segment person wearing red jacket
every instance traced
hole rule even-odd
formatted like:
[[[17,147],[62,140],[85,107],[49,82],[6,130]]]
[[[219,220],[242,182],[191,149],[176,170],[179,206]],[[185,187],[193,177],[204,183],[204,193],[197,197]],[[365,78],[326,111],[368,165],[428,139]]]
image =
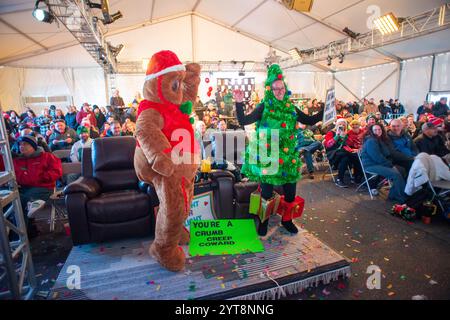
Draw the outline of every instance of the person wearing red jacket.
[[[77,114],[76,116],[76,120],[79,125],[81,125],[82,120],[87,117],[89,117],[90,123],[92,126],[97,127],[97,121],[94,113],[91,111],[88,103],[84,103],[81,109]]]
[[[336,122],[336,128],[328,132],[325,137],[325,145],[327,157],[331,166],[338,171],[338,176],[334,183],[339,187],[344,188],[348,188],[348,185],[344,181],[344,176],[347,169],[351,166],[354,170],[355,182],[358,183],[362,180],[362,170],[355,150],[349,146],[348,141],[349,136],[347,130],[348,125],[346,119],[338,119]]]
[[[53,192],[56,185],[56,181],[62,177],[62,169],[61,160],[56,157],[51,153],[45,152],[38,146],[35,138],[31,136],[21,136],[18,140],[20,151],[19,156],[13,159],[13,163],[17,181],[19,187],[19,191],[22,207],[25,214],[25,219],[30,229],[32,226],[32,214],[37,211],[33,205],[38,200],[43,200],[39,203],[45,203]]]

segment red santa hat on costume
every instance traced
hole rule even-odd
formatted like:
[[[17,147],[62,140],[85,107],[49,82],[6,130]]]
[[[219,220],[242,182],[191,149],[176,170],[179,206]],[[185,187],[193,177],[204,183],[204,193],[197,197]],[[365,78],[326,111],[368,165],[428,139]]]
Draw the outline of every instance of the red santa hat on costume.
[[[176,54],[171,51],[167,50],[163,50],[154,54],[149,62],[146,73],[145,81],[151,80],[156,78],[162,75],[172,72],[181,71],[186,71],[185,67],[179,59]]]

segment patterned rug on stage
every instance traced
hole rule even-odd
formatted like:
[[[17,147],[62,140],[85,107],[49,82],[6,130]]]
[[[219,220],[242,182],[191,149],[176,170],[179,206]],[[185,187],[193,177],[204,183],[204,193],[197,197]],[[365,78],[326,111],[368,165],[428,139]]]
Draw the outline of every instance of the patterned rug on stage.
[[[288,234],[282,227],[278,227],[279,220],[270,227],[268,236],[263,239],[265,252],[254,254],[196,257],[188,257],[184,272],[174,273],[165,270],[149,256],[148,251],[151,240],[130,240],[101,244],[77,246],[73,248],[50,294],[50,299],[67,300],[80,299],[103,300],[133,300],[154,299],[175,300],[198,299],[278,299],[284,296],[300,292],[309,287],[336,280],[340,277],[348,277],[351,273],[348,260],[334,251],[305,230],[300,229],[298,234],[294,236]]]

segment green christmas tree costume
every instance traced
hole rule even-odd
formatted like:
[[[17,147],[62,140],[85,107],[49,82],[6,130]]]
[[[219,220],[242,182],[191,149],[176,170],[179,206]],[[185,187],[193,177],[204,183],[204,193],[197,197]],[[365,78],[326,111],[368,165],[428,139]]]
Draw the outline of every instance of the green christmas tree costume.
[[[266,88],[263,101],[264,109],[261,120],[256,122],[256,131],[254,136],[250,139],[250,143],[245,152],[245,160],[242,169],[242,171],[250,180],[275,185],[282,185],[290,183],[296,183],[301,177],[301,170],[302,164],[299,157],[299,150],[297,137],[298,129],[296,107],[289,101],[289,92],[286,85],[286,93],[282,101],[276,99],[271,88],[272,83],[277,80],[284,80],[282,71],[278,65],[272,65],[269,69],[267,79],[265,83]]]

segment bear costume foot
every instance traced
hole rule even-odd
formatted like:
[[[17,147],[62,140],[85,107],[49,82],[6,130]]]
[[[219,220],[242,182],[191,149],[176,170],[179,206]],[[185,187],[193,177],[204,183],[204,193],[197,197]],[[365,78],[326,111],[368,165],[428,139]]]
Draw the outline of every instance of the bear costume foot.
[[[154,242],[151,246],[149,252],[162,266],[170,271],[177,272],[183,270],[185,263],[185,255],[181,247],[177,246],[173,247],[161,246]]]

